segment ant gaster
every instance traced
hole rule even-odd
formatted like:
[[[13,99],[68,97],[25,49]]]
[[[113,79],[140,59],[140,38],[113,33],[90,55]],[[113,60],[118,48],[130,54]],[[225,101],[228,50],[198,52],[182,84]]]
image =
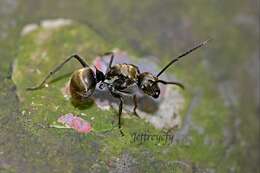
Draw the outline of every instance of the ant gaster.
[[[71,78],[69,87],[72,99],[79,100],[77,99],[87,98],[92,95],[95,90],[97,83],[100,83],[99,88],[102,89],[105,87],[107,88],[113,97],[117,98],[120,102],[119,107],[118,118],[118,126],[120,131],[122,135],[124,135],[121,129],[121,117],[123,104],[123,100],[122,95],[132,95],[134,104],[134,114],[138,116],[136,112],[137,106],[136,95],[126,90],[129,86],[136,85],[146,94],[154,98],[158,98],[160,94],[160,89],[158,85],[159,83],[167,85],[168,84],[176,85],[184,89],[184,87],[181,83],[177,82],[172,82],[166,81],[159,79],[159,76],[163,74],[167,68],[171,67],[170,66],[181,58],[189,54],[195,50],[205,45],[209,40],[203,42],[188,50],[172,60],[155,76],[149,72],[140,72],[137,66],[130,64],[116,64],[112,66],[113,61],[114,57],[114,53],[112,52],[105,53],[104,55],[111,55],[111,57],[105,74],[98,70],[95,66],[96,74],[89,66],[79,55],[75,54],[69,57],[50,72],[39,85],[35,87],[27,88],[27,90],[34,90],[42,88],[46,82],[48,78],[49,78],[63,67],[63,65],[70,61],[70,60],[74,58],[79,61],[83,68],[76,70],[73,74]]]

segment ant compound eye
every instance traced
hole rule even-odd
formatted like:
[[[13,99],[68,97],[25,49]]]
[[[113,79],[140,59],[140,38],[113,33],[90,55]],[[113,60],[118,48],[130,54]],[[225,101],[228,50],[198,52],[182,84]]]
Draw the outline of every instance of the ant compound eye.
[[[153,96],[154,98],[158,98],[160,94],[160,90],[156,90]]]

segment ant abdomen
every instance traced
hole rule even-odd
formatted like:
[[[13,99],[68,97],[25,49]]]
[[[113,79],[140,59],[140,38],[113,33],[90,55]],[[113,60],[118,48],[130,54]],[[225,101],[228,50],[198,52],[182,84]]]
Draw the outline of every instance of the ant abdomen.
[[[70,82],[70,86],[69,88],[72,99],[77,100],[83,100],[92,95],[95,89],[96,85],[96,80],[95,75],[92,69],[88,67],[85,67],[74,72],[71,78]]]

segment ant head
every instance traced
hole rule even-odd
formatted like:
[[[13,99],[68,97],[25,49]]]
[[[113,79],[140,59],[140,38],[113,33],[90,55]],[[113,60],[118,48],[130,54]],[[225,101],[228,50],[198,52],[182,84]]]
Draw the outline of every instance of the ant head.
[[[154,76],[150,73],[148,72],[143,72],[145,73],[141,73],[138,78],[138,86],[144,93],[153,97],[154,98],[158,98],[160,94],[160,89],[158,85],[158,81],[157,83],[158,78]]]
[[[96,79],[97,83],[101,81],[103,82],[105,80],[105,76],[103,72],[99,70],[95,67],[96,71]]]

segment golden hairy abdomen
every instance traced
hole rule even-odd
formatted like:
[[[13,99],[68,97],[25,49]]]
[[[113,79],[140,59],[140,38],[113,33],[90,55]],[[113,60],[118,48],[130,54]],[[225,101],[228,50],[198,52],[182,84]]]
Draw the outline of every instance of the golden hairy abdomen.
[[[82,99],[82,97],[89,97],[94,92],[96,85],[96,81],[94,72],[89,68],[87,67],[88,68],[83,68],[76,71],[73,74],[70,81],[70,89],[71,97],[74,99],[79,100],[77,99]]]

